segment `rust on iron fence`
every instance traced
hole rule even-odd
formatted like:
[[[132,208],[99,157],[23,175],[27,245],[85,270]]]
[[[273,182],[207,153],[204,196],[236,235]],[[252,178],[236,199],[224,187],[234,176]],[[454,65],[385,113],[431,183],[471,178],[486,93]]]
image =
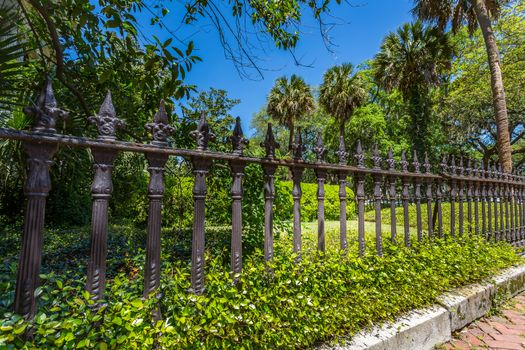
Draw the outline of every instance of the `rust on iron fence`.
[[[473,160],[445,156],[434,173],[427,154],[422,165],[416,152],[403,151],[399,162],[395,161],[392,150],[383,158],[375,145],[371,152],[364,151],[359,141],[351,158],[342,137],[335,155],[339,161],[334,164],[326,161],[327,150],[320,135],[313,150],[316,161],[305,161],[301,129],[297,130],[289,158],[276,158],[277,143],[270,123],[262,146],[266,155],[260,158],[243,155],[248,143],[237,118],[230,138],[232,149],[230,153],[209,151],[208,146],[215,137],[202,111],[196,130],[190,134],[196,139],[196,150],[168,147],[168,138],[175,130],[169,124],[163,101],[151,122],[144,127],[153,136],[149,143],[126,142],[116,139],[116,130],[125,126],[116,113],[109,91],[97,115],[89,119],[97,126],[99,136],[95,139],[57,134],[55,127],[57,120],[68,115],[57,107],[50,80],[46,82],[35,107],[24,109],[35,121],[30,131],[0,128],[0,139],[22,141],[27,157],[27,178],[24,188],[27,201],[23,231],[23,238],[15,292],[14,311],[29,320],[36,314],[35,292],[39,281],[46,199],[51,188],[49,169],[58,147],[64,146],[90,149],[93,155],[95,172],[92,187],[91,245],[86,288],[95,301],[103,299],[106,285],[106,266],[108,223],[108,206],[111,199],[113,162],[123,152],[142,153],[147,161],[150,178],[147,194],[149,201],[144,287],[144,297],[156,295],[160,282],[162,206],[164,190],[164,167],[170,157],[183,157],[191,162],[195,179],[193,190],[194,208],[191,265],[191,293],[205,293],[205,203],[207,196],[206,177],[213,163],[219,161],[229,164],[232,176],[231,197],[232,201],[231,262],[232,279],[234,283],[242,272],[242,211],[244,170],[249,163],[262,166],[264,177],[264,242],[264,260],[269,263],[274,256],[273,215],[276,170],[280,167],[289,168],[293,182],[293,251],[299,264],[302,252],[301,209],[303,172],[308,168],[316,173],[318,210],[318,251],[326,251],[325,224],[325,184],[328,178],[335,178],[339,184],[340,224],[340,249],[346,254],[365,255],[369,250],[383,256],[383,205],[390,218],[390,241],[397,243],[397,210],[403,211],[403,244],[411,247],[411,236],[419,240],[467,235],[480,235],[491,241],[506,241],[520,247],[525,242],[525,177],[521,174],[504,172],[495,164],[485,166]],[[347,221],[347,188],[351,182],[354,186],[357,209],[357,252],[348,252]],[[365,205],[371,204],[375,215],[375,247],[366,248],[365,231]],[[416,213],[415,236],[411,232],[409,211],[413,207]],[[443,208],[450,204],[449,226],[444,228]],[[422,224],[425,216],[428,224]]]

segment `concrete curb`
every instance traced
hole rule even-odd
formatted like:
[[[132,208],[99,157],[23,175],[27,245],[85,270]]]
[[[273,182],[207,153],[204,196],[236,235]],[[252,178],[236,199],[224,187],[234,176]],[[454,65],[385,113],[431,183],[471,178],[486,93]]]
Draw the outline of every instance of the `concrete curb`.
[[[395,322],[378,326],[370,330],[363,331],[355,335],[349,343],[342,345],[323,345],[318,349],[327,350],[388,350],[392,349],[403,350],[431,350],[437,345],[450,340],[453,332],[460,329],[486,314],[492,307],[494,297],[508,299],[525,290],[525,264],[505,270],[489,282],[467,286],[445,294],[439,299],[438,304],[426,309],[412,311]]]

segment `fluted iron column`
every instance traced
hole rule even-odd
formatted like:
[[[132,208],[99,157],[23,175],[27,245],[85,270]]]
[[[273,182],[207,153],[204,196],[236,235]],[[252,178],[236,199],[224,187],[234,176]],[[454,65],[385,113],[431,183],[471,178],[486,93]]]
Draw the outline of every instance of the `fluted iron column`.
[[[326,171],[322,169],[316,169],[317,183],[317,189],[318,211],[317,219],[318,221],[318,250],[324,253],[326,249],[325,236],[325,208],[324,203],[325,195],[325,191],[324,187],[326,179]]]
[[[273,226],[273,202],[275,195],[274,175],[277,168],[277,166],[272,164],[263,164],[263,169],[265,181],[264,186],[265,209],[264,212],[264,254],[265,262],[271,261],[273,259],[274,251]],[[266,158],[271,160],[275,159],[275,151],[281,146],[275,140],[272,128],[272,124],[268,123],[267,131],[264,142],[261,143],[261,147],[264,147],[266,152]]]
[[[317,189],[318,211],[317,217],[318,225],[318,242],[317,246],[319,251],[324,252],[326,248],[325,235],[325,208],[324,203],[325,195],[325,191],[324,187],[326,179],[327,173],[326,169],[316,168],[315,172],[317,179]],[[324,145],[321,134],[319,134],[317,138],[317,143],[313,150],[316,155],[317,161],[319,163],[325,163],[325,158],[327,151]]]
[[[244,162],[232,161],[230,164],[233,175],[233,181],[231,193],[232,197],[232,226],[231,249],[231,270],[233,275],[240,273],[242,270],[242,197],[243,195],[242,180],[244,176],[244,169],[246,165]]]
[[[455,204],[457,196],[457,182],[455,179],[451,179],[450,182],[450,233],[451,237],[455,237],[455,221],[456,217],[455,212]],[[456,157],[452,156],[451,164],[449,168],[450,174],[455,177],[457,168],[455,164],[455,158]]]
[[[112,177],[113,163],[118,154],[116,150],[93,148],[92,152],[94,160],[94,165],[95,173],[92,188],[92,200],[91,245],[87,274],[87,281],[86,290],[90,293],[93,300],[98,300],[103,299],[106,282],[107,235],[108,219],[108,204],[113,190]],[[110,92],[108,92],[98,114],[89,118],[90,123],[97,125],[100,140],[115,140],[117,128],[121,128],[125,125],[118,117],[117,119]]]
[[[213,161],[205,157],[192,157],[194,180],[193,192],[194,206],[193,231],[192,240],[191,286],[189,291],[198,294],[202,294],[205,288],[204,281],[205,226],[205,203],[207,192],[206,176]],[[191,136],[196,140],[197,150],[203,152],[207,152],[209,141],[213,140],[215,136],[211,131],[204,112],[202,112],[196,130],[191,132]]]
[[[381,186],[383,177],[379,174],[375,174],[373,177],[374,183],[374,198],[375,220],[376,246],[376,252],[379,257],[383,255],[382,228],[381,215],[381,203],[383,195]],[[377,144],[374,146],[372,159],[374,166],[374,170],[381,170],[381,163],[382,159],[379,155]]]
[[[339,173],[338,177],[339,181],[339,189],[340,211],[340,250],[347,250],[347,215],[346,210],[347,212],[347,192],[346,188],[347,184],[347,173]]]
[[[23,231],[23,235],[22,248],[19,263],[14,304],[14,311],[22,316],[26,319],[32,319],[36,312],[36,305],[35,290],[39,284],[39,277],[41,261],[43,232],[44,224],[46,200],[51,188],[51,181],[49,173],[49,168],[52,163],[52,158],[58,148],[56,145],[48,144],[24,143],[24,149],[27,155],[27,178],[24,187],[24,192],[27,200]]]
[[[149,206],[147,230],[146,257],[144,272],[144,297],[154,294],[160,285],[161,244],[162,201],[164,193],[164,168],[168,159],[168,155],[153,153],[147,153],[148,169],[150,175],[150,179],[148,188]],[[149,123],[145,125],[145,129],[149,131],[153,137],[151,144],[156,146],[163,147],[168,146],[167,137],[173,133],[174,129],[168,123],[168,118],[164,103],[165,102],[161,100],[159,108],[154,117],[153,123]],[[156,320],[160,319],[160,313],[155,311],[154,316]]]
[[[39,284],[39,276],[41,263],[43,234],[46,202],[51,186],[49,170],[52,163],[52,159],[58,148],[57,145],[33,142],[24,142],[24,150],[27,156],[27,176],[24,186],[24,193],[27,200],[23,230],[22,245],[19,261],[14,300],[14,312],[30,321],[37,312],[35,291]],[[50,80],[46,80],[36,106],[24,108],[24,113],[33,117],[34,123],[32,129],[34,133],[51,134],[56,133],[55,127],[57,119],[67,117],[67,113],[57,108],[57,104]]]
[[[469,236],[471,236],[473,231],[472,228],[472,203],[474,192],[474,188],[472,180],[473,174],[472,163],[470,159],[468,159],[467,167],[466,171],[469,178],[467,182],[467,212],[468,228],[468,232]]]
[[[458,183],[459,190],[458,191],[458,204],[459,232],[459,236],[463,236],[464,232],[464,213],[465,193],[464,188],[465,184],[463,180],[459,180]],[[458,169],[458,175],[462,177],[464,176],[464,170],[465,172],[463,161],[463,157],[462,159],[461,157],[460,162]]]
[[[402,178],[403,189],[402,187],[403,212],[404,216],[404,240],[405,246],[409,247],[411,246],[410,237],[409,214],[409,207],[410,193],[409,195],[410,179],[406,176]],[[405,151],[402,151],[401,159],[400,164],[402,168],[402,173],[408,173],[408,161],[406,160]]]
[[[364,187],[365,183],[365,178],[364,174],[360,173],[355,173],[356,189],[356,193],[358,216],[358,252],[359,256],[363,256],[365,251],[365,241],[364,218],[364,211],[365,189]],[[358,168],[364,168],[364,156],[360,140],[358,141],[356,149],[356,153],[354,157]]]
[[[148,188],[149,206],[147,229],[146,260],[144,272],[144,298],[154,293],[158,289],[160,282],[161,232],[162,208],[162,202],[164,191],[163,177],[164,167],[168,159],[167,155],[148,153],[146,156],[149,165],[148,170],[150,174],[150,179]]]
[[[429,238],[432,239],[434,238],[433,223],[433,218],[432,205],[433,201],[432,186],[432,182],[433,182],[432,178],[428,178],[426,182],[426,191],[427,209],[428,231]],[[425,154],[425,161],[423,165],[426,174],[431,174],[432,167],[428,160],[428,156],[429,155]]]
[[[242,182],[244,175],[244,170],[246,166],[246,162],[239,160],[232,160],[230,163],[230,167],[233,175],[233,179],[231,191],[232,201],[232,226],[231,249],[231,270],[235,283],[237,280],[236,274],[242,273],[242,262],[243,258],[242,251],[242,205],[243,189]],[[245,138],[242,130],[240,117],[237,117],[232,135],[230,137],[233,154],[242,157],[244,149],[248,144],[248,140]]]
[[[492,182],[488,182],[486,185],[486,191],[487,213],[487,231],[486,236],[488,241],[489,240],[494,239],[494,233],[492,229],[493,227],[492,212],[492,208],[493,186]],[[492,179],[493,175],[492,171],[490,170],[490,166],[488,166],[486,171],[488,179]]]
[[[301,199],[302,195],[301,182],[304,168],[300,167],[294,167],[292,170],[293,187],[292,191],[293,205],[293,251],[297,256],[297,261],[301,261],[302,247],[301,219]]]
[[[397,239],[396,201],[396,187],[397,177],[393,176],[387,176],[388,186],[388,194],[390,205],[390,210],[391,232],[391,239],[392,243],[395,243]],[[395,171],[395,161],[393,157],[393,152],[390,148],[386,161],[388,165],[389,171]]]
[[[422,224],[421,201],[421,178],[414,178],[414,195],[416,207],[416,218],[417,236],[417,240],[421,243],[423,235],[422,230]],[[420,164],[417,156],[417,152],[414,150],[413,162],[412,163],[415,173],[420,174]]]
[[[196,294],[201,294],[204,290],[204,262],[205,240],[205,203],[207,192],[206,177],[208,173],[211,161],[205,158],[192,158],[193,166],[193,172],[195,179],[193,190],[194,208],[192,247],[191,283],[191,291]]]

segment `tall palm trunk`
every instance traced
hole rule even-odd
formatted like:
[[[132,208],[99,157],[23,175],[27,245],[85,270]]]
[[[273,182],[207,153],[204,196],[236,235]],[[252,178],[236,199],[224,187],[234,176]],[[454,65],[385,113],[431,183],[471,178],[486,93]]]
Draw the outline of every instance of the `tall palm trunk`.
[[[289,131],[289,140],[288,149],[291,153],[292,150],[292,146],[294,141],[294,125],[293,123],[289,123],[288,125]]]
[[[485,5],[485,0],[476,0],[474,8],[479,25],[483,35],[486,47],[491,76],[491,85],[497,130],[497,145],[499,158],[503,171],[508,172],[512,171],[512,166],[511,149],[506,102],[501,69],[500,64],[500,57],[494,33],[491,24],[487,9]]]

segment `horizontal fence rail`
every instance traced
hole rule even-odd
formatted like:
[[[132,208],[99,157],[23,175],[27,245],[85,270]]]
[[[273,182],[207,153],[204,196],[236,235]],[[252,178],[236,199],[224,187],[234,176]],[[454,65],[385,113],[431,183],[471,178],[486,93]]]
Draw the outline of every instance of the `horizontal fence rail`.
[[[0,139],[22,141],[27,155],[27,177],[24,187],[27,203],[23,231],[23,239],[16,285],[14,310],[29,320],[36,314],[35,291],[40,270],[46,199],[51,189],[49,169],[59,145],[91,149],[95,171],[92,186],[91,244],[86,288],[94,301],[103,300],[106,283],[106,266],[108,223],[108,206],[112,193],[112,165],[121,152],[143,153],[147,161],[150,178],[148,188],[149,204],[144,285],[144,297],[156,294],[160,280],[161,209],[164,190],[164,167],[170,156],[183,157],[191,161],[195,179],[193,191],[194,207],[191,270],[191,292],[199,294],[205,291],[204,251],[205,247],[205,202],[207,195],[206,177],[214,161],[228,162],[233,180],[231,191],[232,205],[231,268],[234,283],[242,268],[242,210],[244,169],[249,164],[260,164],[264,175],[264,259],[270,262],[274,255],[273,220],[273,203],[275,196],[275,174],[278,167],[290,168],[293,185],[293,249],[298,263],[301,259],[302,246],[301,223],[301,183],[305,169],[312,169],[317,177],[318,223],[318,250],[326,251],[325,235],[324,188],[328,174],[335,177],[339,184],[340,216],[340,250],[348,251],[347,224],[347,190],[349,176],[354,184],[358,226],[357,235],[359,256],[365,254],[365,207],[375,212],[375,250],[378,256],[383,256],[382,215],[389,211],[390,225],[390,242],[402,242],[410,248],[412,237],[420,241],[428,234],[428,238],[477,234],[494,241],[506,241],[520,247],[525,240],[525,176],[516,174],[504,173],[495,164],[487,167],[469,160],[445,157],[439,166],[433,167],[426,156],[421,164],[416,151],[408,161],[406,153],[402,153],[400,161],[396,162],[391,151],[383,158],[375,146],[368,158],[359,142],[351,158],[341,137],[337,152],[338,164],[325,162],[327,151],[320,136],[313,150],[317,161],[303,161],[304,147],[299,129],[292,146],[291,159],[277,159],[275,153],[278,146],[270,123],[262,146],[267,154],[262,158],[248,157],[242,154],[247,144],[238,117],[230,138],[232,153],[208,151],[208,145],[215,137],[202,113],[196,130],[191,133],[197,144],[196,150],[170,148],[167,141],[174,130],[169,124],[163,101],[151,124],[144,126],[153,136],[148,144],[116,140],[116,131],[125,125],[117,116],[109,92],[97,114],[88,120],[98,128],[98,139],[56,134],[55,124],[68,114],[57,107],[50,80],[47,80],[36,106],[24,109],[34,120],[32,131],[24,131],[0,128]],[[411,203],[416,209],[416,235],[412,236],[409,215]],[[443,209],[445,205],[450,207],[450,227],[444,227]],[[403,210],[402,222],[397,222],[396,210],[400,206]],[[422,227],[425,216],[428,225]],[[372,186],[367,190],[367,179]],[[347,164],[353,158],[353,165]]]

